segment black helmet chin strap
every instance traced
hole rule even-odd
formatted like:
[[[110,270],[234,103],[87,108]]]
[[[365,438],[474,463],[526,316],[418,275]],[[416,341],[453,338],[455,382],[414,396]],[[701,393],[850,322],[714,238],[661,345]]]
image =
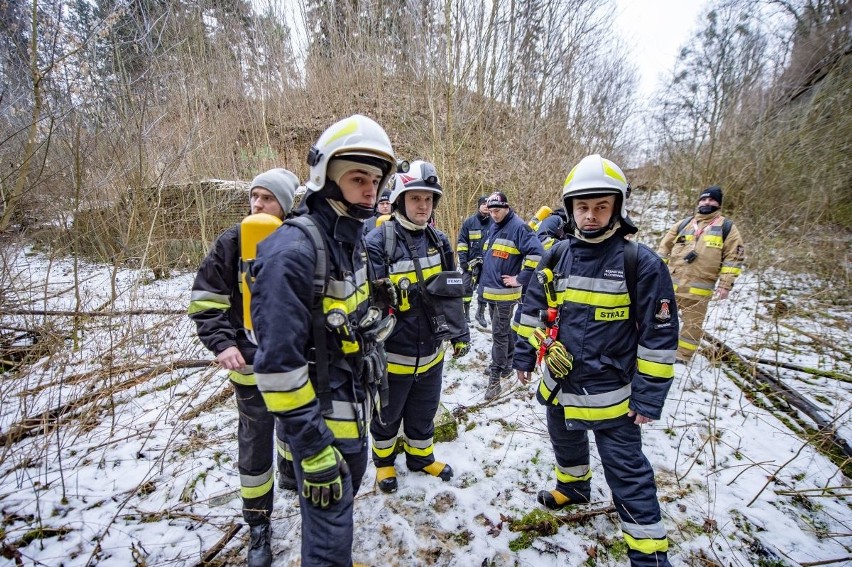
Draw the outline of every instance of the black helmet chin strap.
[[[344,205],[346,209],[346,214],[357,220],[362,221],[366,220],[372,217],[375,211],[372,207],[367,207],[363,205],[351,203],[344,198],[342,191],[337,183],[328,178],[325,187],[326,197],[333,200],[338,201]]]

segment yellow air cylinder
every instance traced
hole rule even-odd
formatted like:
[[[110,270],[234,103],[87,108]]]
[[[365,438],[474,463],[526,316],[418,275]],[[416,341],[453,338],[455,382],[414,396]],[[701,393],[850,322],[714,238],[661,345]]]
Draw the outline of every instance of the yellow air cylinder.
[[[533,217],[528,224],[535,230],[537,229],[539,224],[552,213],[552,209],[545,205],[539,208]]]
[[[240,225],[240,253],[241,259],[240,282],[243,304],[243,311],[244,327],[249,331],[253,330],[250,313],[250,304],[251,300],[250,281],[247,281],[249,269],[256,257],[258,243],[268,236],[282,224],[282,220],[275,216],[265,213],[257,213],[245,217]]]

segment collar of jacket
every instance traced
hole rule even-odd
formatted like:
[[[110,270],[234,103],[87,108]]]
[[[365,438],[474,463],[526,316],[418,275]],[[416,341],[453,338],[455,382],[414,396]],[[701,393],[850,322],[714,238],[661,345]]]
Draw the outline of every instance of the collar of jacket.
[[[718,210],[708,214],[704,214],[696,213],[693,218],[698,224],[702,224],[711,222],[717,218],[721,216],[721,210]]]
[[[321,225],[326,233],[330,231],[335,241],[351,244],[355,244],[360,241],[363,231],[363,222],[347,216],[339,215],[327,201],[326,199],[316,199],[312,204],[310,211],[311,216]]]

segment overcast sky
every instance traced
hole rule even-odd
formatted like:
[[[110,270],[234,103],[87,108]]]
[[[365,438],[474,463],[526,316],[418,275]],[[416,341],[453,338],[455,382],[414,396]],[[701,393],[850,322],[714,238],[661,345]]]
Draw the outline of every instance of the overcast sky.
[[[621,30],[621,35],[631,48],[634,63],[638,65],[641,74],[640,92],[646,96],[652,93],[660,75],[665,76],[672,68],[678,51],[696,28],[696,19],[709,0],[616,0],[617,8],[617,24]]]

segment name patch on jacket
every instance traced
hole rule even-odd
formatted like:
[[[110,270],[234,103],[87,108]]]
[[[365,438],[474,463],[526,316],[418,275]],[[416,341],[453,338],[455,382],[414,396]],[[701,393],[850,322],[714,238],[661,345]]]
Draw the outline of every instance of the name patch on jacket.
[[[492,252],[492,256],[503,259],[508,259],[510,254],[506,251],[497,250],[493,250]]]
[[[604,269],[604,278],[609,279],[624,279],[624,274],[622,270],[612,269]]]
[[[671,300],[669,299],[663,298],[658,300],[658,307],[657,311],[655,315],[655,319],[659,322],[663,323],[668,322],[671,318],[670,304]]]
[[[612,309],[598,308],[595,311],[595,320],[606,321],[625,320],[629,318],[629,307],[621,307]]]

